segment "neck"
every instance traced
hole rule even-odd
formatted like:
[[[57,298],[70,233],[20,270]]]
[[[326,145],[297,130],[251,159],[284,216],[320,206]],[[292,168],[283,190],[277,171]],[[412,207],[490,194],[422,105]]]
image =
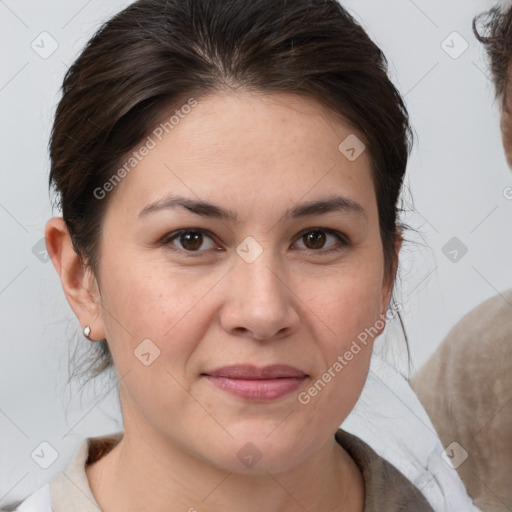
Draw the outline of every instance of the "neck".
[[[148,436],[138,436],[125,428],[123,439],[104,457],[86,469],[92,492],[103,512],[151,510],[155,512],[221,512],[259,512],[263,510],[270,512],[292,512],[308,510],[343,510],[347,512],[361,512],[364,507],[364,483],[359,469],[345,450],[333,439],[301,464],[284,473],[251,475],[230,472],[217,467],[161,440],[147,442]]]

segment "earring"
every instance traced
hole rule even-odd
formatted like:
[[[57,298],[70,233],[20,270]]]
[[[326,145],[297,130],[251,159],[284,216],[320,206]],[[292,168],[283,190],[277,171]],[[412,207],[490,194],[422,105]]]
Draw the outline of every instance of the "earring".
[[[83,333],[86,338],[91,339],[89,338],[91,331],[91,329],[89,325],[88,325],[83,329]]]

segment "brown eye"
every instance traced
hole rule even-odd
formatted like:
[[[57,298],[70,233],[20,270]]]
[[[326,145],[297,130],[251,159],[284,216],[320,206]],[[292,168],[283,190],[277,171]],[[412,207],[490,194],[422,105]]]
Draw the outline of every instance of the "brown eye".
[[[318,253],[323,254],[344,249],[349,243],[347,239],[339,232],[327,229],[319,228],[315,228],[303,232],[297,242],[303,242],[305,250]],[[326,246],[330,238],[334,242]]]
[[[327,237],[324,232],[320,231],[312,231],[302,236],[308,249],[321,249],[325,243]]]
[[[202,230],[192,230],[183,230],[172,234],[166,237],[163,242],[166,245],[170,245],[179,250],[187,252],[204,252],[215,247],[215,244],[210,236],[206,235]],[[205,243],[207,247],[204,247]]]
[[[196,232],[188,232],[179,236],[179,240],[181,244],[184,249],[194,251],[200,248],[203,242],[203,237],[202,233]]]

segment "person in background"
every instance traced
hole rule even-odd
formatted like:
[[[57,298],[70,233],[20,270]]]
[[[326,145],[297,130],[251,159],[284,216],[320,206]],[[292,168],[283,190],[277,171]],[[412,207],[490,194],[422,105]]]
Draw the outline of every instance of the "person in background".
[[[485,512],[503,512],[512,510],[512,289],[490,298],[465,315],[452,329],[429,360],[411,380],[411,384],[429,415],[453,463],[475,504]],[[474,19],[473,26],[476,37],[485,45],[500,112],[502,140],[508,165],[512,168],[512,97],[510,84],[512,53],[512,5],[507,1]],[[505,195],[512,194],[512,188],[503,190]]]

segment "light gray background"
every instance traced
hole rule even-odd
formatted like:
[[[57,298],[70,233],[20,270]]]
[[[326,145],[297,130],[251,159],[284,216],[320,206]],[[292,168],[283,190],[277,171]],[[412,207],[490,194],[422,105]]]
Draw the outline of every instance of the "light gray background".
[[[0,269],[0,321],[2,353],[0,360],[0,506],[22,498],[65,467],[80,438],[122,429],[122,424],[114,392],[105,379],[80,396],[77,387],[66,386],[70,341],[79,327],[64,297],[52,262],[38,259],[32,249],[42,238],[45,221],[52,215],[47,188],[48,167],[47,142],[64,72],[102,21],[130,2],[122,1],[0,0],[0,29],[1,73],[0,77],[1,155],[0,221],[2,238]],[[405,218],[421,235],[408,234],[415,243],[405,245],[402,255],[402,288],[397,298],[402,302],[414,365],[416,369],[428,358],[453,324],[478,303],[512,286],[511,264],[512,246],[510,232],[512,201],[505,198],[503,190],[512,186],[512,173],[508,170],[501,148],[498,113],[481,47],[471,33],[471,19],[492,3],[488,0],[351,0],[342,2],[360,20],[389,58],[391,76],[405,97],[418,138],[409,166],[407,181],[416,209]],[[30,455],[45,440],[58,451],[58,459],[47,469],[39,468]],[[456,30],[470,46],[457,60],[443,51],[442,42]],[[44,60],[30,46],[46,30],[59,44],[55,52]],[[453,236],[466,245],[468,252],[455,264],[441,250]],[[448,41],[455,52],[462,46],[453,35]]]

